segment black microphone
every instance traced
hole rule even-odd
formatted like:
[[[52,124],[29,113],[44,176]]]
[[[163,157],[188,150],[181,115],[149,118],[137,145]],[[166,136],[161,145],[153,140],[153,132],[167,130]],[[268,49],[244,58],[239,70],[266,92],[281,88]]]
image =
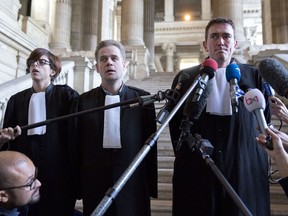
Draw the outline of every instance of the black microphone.
[[[238,83],[240,80],[241,74],[239,66],[236,64],[229,64],[226,69],[226,80],[229,82],[230,86],[230,96],[231,100],[232,110],[234,113],[238,112],[239,101],[238,100],[240,97],[244,95],[244,93],[240,88],[238,85]]]
[[[182,131],[179,138],[177,143],[176,150],[177,151],[179,150],[181,146],[183,141],[187,139],[187,136],[191,135],[190,130],[193,124],[193,120],[197,120],[200,116],[206,106],[207,102],[207,98],[208,98],[212,90],[213,85],[211,80],[208,80],[206,87],[203,92],[201,97],[200,97],[199,101],[194,101],[193,99],[195,95],[190,95],[187,99],[183,109],[183,114],[186,118],[182,120],[181,124],[179,128]]]
[[[253,112],[255,114],[261,133],[266,135],[267,139],[266,146],[268,149],[273,150],[273,146],[271,138],[268,134],[266,130],[268,127],[264,114],[264,110],[266,105],[265,103],[265,99],[262,93],[259,89],[252,89],[244,94],[244,104],[246,108],[249,112]]]
[[[162,124],[170,113],[171,111],[179,100],[180,98],[180,92],[179,92],[182,87],[182,85],[191,77],[186,73],[181,73],[178,78],[178,82],[174,90],[167,90],[165,93],[165,98],[167,98],[169,102],[167,103],[163,109],[161,109],[156,118],[156,122]]]
[[[259,72],[263,79],[268,82],[277,93],[281,96],[288,98],[288,72],[284,65],[277,60],[272,58],[268,58],[263,60],[259,63]]]
[[[199,101],[202,94],[206,87],[207,83],[208,80],[213,78],[215,75],[216,71],[218,68],[218,64],[214,59],[210,58],[206,59],[205,59],[200,68],[200,74],[201,78],[198,84],[198,87],[192,100],[193,101]]]

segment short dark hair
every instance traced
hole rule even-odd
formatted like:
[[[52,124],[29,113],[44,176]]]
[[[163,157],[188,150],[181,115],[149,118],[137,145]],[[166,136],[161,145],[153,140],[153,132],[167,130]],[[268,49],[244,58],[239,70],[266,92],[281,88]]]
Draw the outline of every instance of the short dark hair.
[[[27,70],[26,70],[29,74],[29,68],[32,63],[30,62],[34,62],[40,59],[43,55],[47,57],[48,58],[50,63],[50,67],[54,70],[55,70],[55,74],[52,78],[51,76],[51,81],[54,81],[56,77],[60,74],[61,70],[62,67],[60,58],[57,56],[56,56],[48,50],[44,48],[36,48],[36,49],[32,51],[26,62]]]
[[[215,24],[227,24],[231,26],[234,32],[235,32],[235,25],[233,21],[231,19],[223,17],[218,17],[211,19],[207,25],[205,29],[205,41],[207,41],[208,37],[208,31],[211,26]],[[234,36],[235,38],[235,35]]]
[[[95,58],[97,62],[98,58],[98,54],[100,49],[104,47],[110,46],[114,46],[118,48],[119,49],[121,54],[124,60],[126,57],[126,55],[124,47],[120,42],[113,40],[102,40],[104,41],[100,41],[96,49],[95,54]]]

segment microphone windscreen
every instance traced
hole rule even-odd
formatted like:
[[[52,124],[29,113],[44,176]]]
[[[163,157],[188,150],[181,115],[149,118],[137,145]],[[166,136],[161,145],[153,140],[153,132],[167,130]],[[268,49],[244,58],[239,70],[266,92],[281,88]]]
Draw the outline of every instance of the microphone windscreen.
[[[264,95],[262,93],[259,89],[252,89],[245,93],[244,98],[244,104],[246,108],[249,112],[253,112],[255,110],[260,109],[264,110],[266,106],[265,101]]]
[[[278,60],[272,58],[268,58],[263,60],[259,63],[259,72],[265,81],[267,81],[278,94],[287,98],[288,86],[288,72],[284,65],[279,62]]]
[[[226,79],[229,83],[231,79],[237,79],[237,81],[240,81],[241,74],[239,66],[236,64],[229,64],[226,69]]]
[[[200,75],[201,75],[205,74],[209,76],[209,79],[212,79],[214,77],[215,73],[218,68],[218,64],[214,59],[210,58],[206,59],[205,59],[201,66],[200,71]]]
[[[208,80],[206,87],[202,95],[198,101],[193,102],[193,96],[192,94],[187,98],[183,111],[184,116],[189,117],[193,119],[198,119],[206,106],[207,102],[207,98],[208,98],[212,90],[212,87],[213,85],[211,80]]]

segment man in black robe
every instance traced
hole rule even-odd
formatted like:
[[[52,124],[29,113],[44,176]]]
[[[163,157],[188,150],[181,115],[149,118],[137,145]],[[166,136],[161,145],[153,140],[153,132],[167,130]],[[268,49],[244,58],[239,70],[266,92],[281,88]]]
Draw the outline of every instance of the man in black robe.
[[[103,110],[91,114],[79,116],[72,125],[76,125],[75,131],[76,151],[73,152],[79,155],[80,175],[80,191],[83,201],[83,207],[84,215],[89,215],[93,212],[104,197],[108,189],[112,187],[121,176],[143,146],[145,142],[156,130],[155,113],[154,104],[145,107],[127,108],[123,107],[119,108],[111,119],[105,120],[107,113]],[[96,68],[101,77],[102,81],[101,86],[82,94],[75,102],[75,111],[81,111],[104,106],[108,98],[112,97],[119,101],[124,101],[149,94],[148,92],[134,87],[126,86],[123,82],[123,77],[126,64],[125,61],[125,50],[121,44],[112,40],[101,41],[96,49],[95,56],[97,61]],[[126,215],[133,216],[150,216],[150,197],[157,197],[157,148],[155,144],[147,156],[142,162],[126,183],[108,209],[105,215],[122,216]],[[116,128],[109,132],[104,131],[112,126],[106,126],[112,122]],[[108,136],[105,139],[105,132]],[[106,143],[111,139],[110,143]]]
[[[230,64],[236,63],[232,56],[233,52],[237,45],[234,34],[235,32],[235,26],[231,20],[224,18],[215,18],[208,23],[205,33],[205,40],[203,43],[205,49],[209,54],[209,58],[213,59],[218,63],[218,68],[215,75],[211,80],[213,84],[211,93],[207,98],[207,105],[198,119],[189,118],[193,124],[191,130],[191,135],[200,134],[203,139],[207,139],[213,146],[213,153],[211,157],[220,171],[228,181],[250,212],[254,215],[269,216],[270,213],[268,170],[267,155],[255,141],[255,137],[260,133],[257,129],[257,121],[253,113],[250,113],[244,106],[243,100],[239,99],[238,112],[232,112],[229,91],[229,84],[226,79],[225,74],[226,67]],[[194,143],[188,143],[184,140],[179,150],[176,151],[177,144],[182,131],[179,128],[182,120],[187,118],[183,114],[183,105],[169,124],[172,142],[175,152],[175,159],[173,181],[173,215],[178,216],[189,216],[193,215],[202,216],[238,216],[243,215],[241,211],[198,151],[194,151],[188,146]],[[238,84],[242,88],[257,88],[262,90],[261,78],[256,68],[247,64],[238,64],[241,72],[241,78]],[[180,74],[186,73],[190,76],[190,80],[184,84],[180,90],[182,96],[191,85],[199,73],[200,69],[200,65],[182,70],[175,78],[171,88],[175,88]],[[200,110],[191,110],[190,117],[199,115],[194,113]],[[267,119],[270,120],[270,114],[267,112]],[[270,110],[267,102],[266,111]],[[196,144],[193,148],[197,149]]]

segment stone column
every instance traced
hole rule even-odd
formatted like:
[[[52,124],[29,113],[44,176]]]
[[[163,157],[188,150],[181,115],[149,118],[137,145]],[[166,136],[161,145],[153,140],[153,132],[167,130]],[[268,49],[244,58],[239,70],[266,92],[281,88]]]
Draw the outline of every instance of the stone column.
[[[270,0],[263,0],[261,1],[262,9],[262,18],[263,36],[263,43],[265,44],[269,44],[273,43],[272,30],[271,10],[271,7]]]
[[[144,10],[143,12],[144,5],[144,1],[142,0],[122,0],[122,15],[121,22],[122,26],[121,31],[121,40],[124,45],[144,45],[143,36]]]
[[[51,40],[50,47],[56,54],[59,53],[72,50],[71,49],[70,42],[71,22],[71,15],[72,11],[71,4],[71,0],[65,0],[67,1],[59,0],[55,0],[54,6],[55,10],[52,34],[51,36]]]
[[[99,12],[98,15],[98,41],[109,39],[114,39],[114,28],[115,26],[114,19],[116,15],[116,13],[115,0],[99,0],[98,11]]]
[[[38,0],[36,1],[32,1],[31,8],[31,18],[37,22],[42,27],[45,29],[49,30],[50,28],[50,24],[49,22],[50,18],[50,14],[51,10],[50,5],[51,5],[49,0]]]
[[[155,72],[154,56],[155,56],[154,36],[154,18],[155,4],[155,0],[144,0],[144,40],[145,44],[148,49],[149,53],[149,57],[148,64],[150,74],[154,72]]]
[[[214,11],[214,17],[218,16],[225,17],[232,19],[235,25],[236,30],[235,33],[236,39],[240,42],[245,41],[243,22],[243,0],[218,0],[218,3],[216,7],[215,6],[216,11]]]
[[[86,0],[84,3],[84,11],[83,15],[84,17],[83,22],[84,20],[83,29],[84,33],[83,40],[83,49],[86,51],[95,51],[97,44],[97,34],[98,18],[97,20],[98,12],[98,0]]]
[[[204,20],[210,20],[212,16],[211,9],[211,1],[209,0],[201,0],[201,19]]]
[[[164,5],[165,9],[164,14],[165,12],[164,21],[167,22],[173,22],[174,20],[174,0],[165,0]]]
[[[276,29],[275,30],[275,37],[274,42],[280,44],[288,43],[288,11],[287,13],[288,8],[288,4],[287,0],[279,0],[272,3],[278,4],[271,7],[275,8],[276,9],[272,10],[272,16],[276,21],[275,23],[275,20],[272,26]],[[276,23],[277,21],[277,25]]]
[[[166,65],[165,72],[174,72],[174,52],[176,51],[176,47],[174,43],[166,43],[168,44],[163,44],[162,48],[166,55]]]
[[[144,36],[144,9],[143,11],[144,5],[144,0],[122,0],[122,6],[121,29],[121,41],[125,48],[127,52],[135,53],[135,63],[137,66],[137,71],[133,78],[138,79],[142,79],[149,76],[148,59],[149,56],[148,49],[145,47],[143,38]],[[127,72],[130,74],[130,71]]]

